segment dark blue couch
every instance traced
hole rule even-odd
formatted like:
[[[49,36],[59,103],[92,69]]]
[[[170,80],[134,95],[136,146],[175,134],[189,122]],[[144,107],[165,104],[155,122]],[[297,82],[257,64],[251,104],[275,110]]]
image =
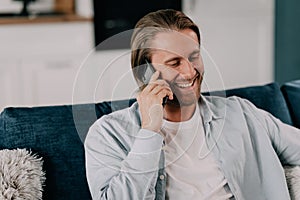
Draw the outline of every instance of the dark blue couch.
[[[89,192],[85,175],[85,166],[83,142],[89,127],[95,120],[103,115],[122,108],[127,107],[136,100],[132,99],[124,101],[104,102],[96,104],[57,106],[26,108],[7,108],[0,114],[0,149],[5,149],[24,148],[31,149],[33,153],[36,153],[44,159],[44,164],[43,168],[46,173],[46,180],[44,190],[44,199],[48,199],[63,200],[68,199],[77,200],[86,200],[91,199]],[[247,99],[254,103],[259,108],[265,109],[284,122],[300,128],[300,80],[287,83],[280,87],[275,82],[267,85],[233,89],[225,91],[226,96],[236,95]],[[214,92],[206,95],[219,95],[223,92]]]

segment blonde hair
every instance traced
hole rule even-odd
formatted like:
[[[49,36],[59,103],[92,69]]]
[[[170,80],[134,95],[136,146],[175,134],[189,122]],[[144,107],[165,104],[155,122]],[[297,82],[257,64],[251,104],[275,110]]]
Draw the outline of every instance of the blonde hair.
[[[142,85],[142,74],[141,70],[135,69],[140,66],[145,64],[146,60],[151,61],[151,52],[150,43],[158,33],[162,32],[166,32],[168,30],[173,30],[178,31],[186,29],[190,29],[194,31],[197,35],[199,44],[200,46],[200,32],[198,26],[188,17],[182,12],[171,9],[167,9],[163,10],[159,10],[155,12],[152,12],[146,15],[138,21],[133,32],[131,39],[131,68],[132,66],[134,76],[139,85]]]

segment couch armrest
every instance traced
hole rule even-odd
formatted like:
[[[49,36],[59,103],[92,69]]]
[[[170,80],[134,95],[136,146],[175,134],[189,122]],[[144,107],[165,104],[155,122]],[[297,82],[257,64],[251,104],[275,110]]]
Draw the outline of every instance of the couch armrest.
[[[292,81],[288,82],[281,86],[281,90],[287,103],[290,113],[293,123],[295,127],[300,128],[300,80],[294,80],[296,81]]]

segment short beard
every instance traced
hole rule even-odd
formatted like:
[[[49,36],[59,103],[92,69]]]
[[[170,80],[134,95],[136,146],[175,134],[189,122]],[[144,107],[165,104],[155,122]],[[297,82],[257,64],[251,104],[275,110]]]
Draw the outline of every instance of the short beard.
[[[201,92],[201,87],[203,79],[203,77],[204,73],[201,74],[198,72],[200,74],[196,81],[197,81],[199,86],[198,91],[193,94],[191,98],[195,97],[194,98],[194,99],[190,101],[185,101],[184,98],[185,97],[177,98],[176,94],[176,89],[172,88],[172,91],[175,91],[174,95],[173,96],[173,100],[168,100],[166,104],[170,105],[171,106],[178,107],[189,106],[193,104],[199,100]],[[178,96],[180,96],[179,94]]]

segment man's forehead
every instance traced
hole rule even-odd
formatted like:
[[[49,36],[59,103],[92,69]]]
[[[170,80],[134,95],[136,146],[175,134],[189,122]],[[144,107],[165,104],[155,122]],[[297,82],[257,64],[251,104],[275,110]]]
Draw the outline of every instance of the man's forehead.
[[[200,48],[198,42],[198,38],[195,32],[190,29],[186,29],[188,30],[178,31],[173,31],[161,32],[156,35],[154,39],[151,43],[151,48],[153,49],[153,53],[158,52],[162,52],[169,53],[181,56],[186,56],[191,53],[192,53]]]

